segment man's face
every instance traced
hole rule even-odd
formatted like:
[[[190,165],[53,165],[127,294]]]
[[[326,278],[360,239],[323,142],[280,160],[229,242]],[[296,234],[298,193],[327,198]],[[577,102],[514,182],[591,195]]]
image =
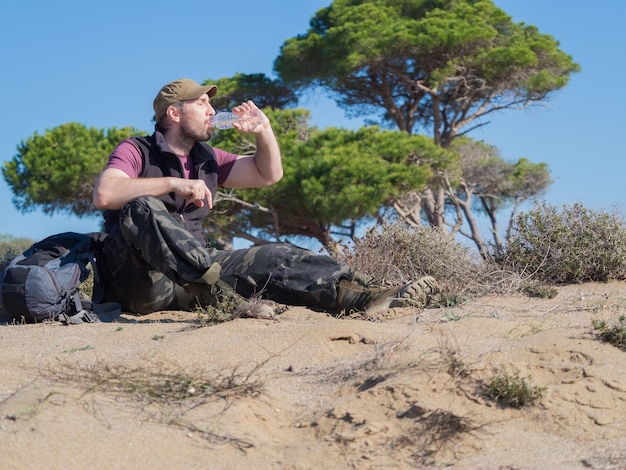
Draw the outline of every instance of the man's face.
[[[212,129],[210,125],[210,118],[215,114],[215,110],[211,105],[209,97],[206,94],[195,100],[184,101],[181,116],[181,123],[180,128],[183,135],[195,141],[206,141],[210,139],[212,135]]]

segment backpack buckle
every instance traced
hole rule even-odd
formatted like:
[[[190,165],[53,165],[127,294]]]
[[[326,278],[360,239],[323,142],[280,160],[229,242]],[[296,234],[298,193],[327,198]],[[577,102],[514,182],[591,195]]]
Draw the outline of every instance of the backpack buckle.
[[[100,322],[99,317],[93,312],[85,310],[81,310],[73,315],[69,315],[65,313],[59,315],[58,320],[64,324],[68,325],[73,324],[92,323],[96,322]]]

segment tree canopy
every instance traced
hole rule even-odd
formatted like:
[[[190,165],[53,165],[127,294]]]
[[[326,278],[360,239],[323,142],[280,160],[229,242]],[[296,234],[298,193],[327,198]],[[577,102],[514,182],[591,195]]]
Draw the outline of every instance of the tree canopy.
[[[275,70],[284,82],[300,90],[312,87],[320,87],[332,93],[338,104],[354,115],[378,115],[380,121],[410,133],[420,128],[433,137],[438,145],[445,147],[468,125],[498,110],[523,107],[545,100],[549,95],[567,84],[571,74],[580,70],[570,57],[559,49],[559,43],[550,36],[540,33],[536,27],[514,22],[507,14],[488,0],[335,0],[331,5],[318,11],[312,19],[308,32],[285,41],[274,64]]]
[[[71,213],[81,217],[99,213],[92,203],[92,195],[95,179],[105,166],[111,152],[120,141],[141,131],[131,128],[112,128],[107,131],[93,128],[89,128],[77,123],[67,123],[47,131],[42,135],[36,133],[18,145],[18,153],[2,166],[2,173],[14,196],[12,201],[17,209],[26,212],[39,208],[49,215],[56,213]]]
[[[213,107],[217,110],[229,110],[247,100],[253,100],[258,107],[279,109],[295,105],[297,104],[297,98],[293,90],[285,85],[279,80],[273,80],[261,73],[251,74],[246,74],[238,73],[232,77],[213,80],[209,79],[204,81],[204,84],[214,84],[218,86],[218,94],[211,99]]]

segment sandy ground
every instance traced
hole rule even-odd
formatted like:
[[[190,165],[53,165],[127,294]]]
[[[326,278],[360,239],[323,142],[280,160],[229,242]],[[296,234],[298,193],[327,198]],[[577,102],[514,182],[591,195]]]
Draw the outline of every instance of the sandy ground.
[[[594,319],[612,322],[626,313],[626,282],[563,286],[552,300],[520,296],[484,297],[449,309],[394,309],[374,320],[339,319],[301,308],[289,308],[274,320],[242,319],[200,328],[197,313],[161,312],[144,317],[124,315],[118,322],[67,326],[58,324],[10,325],[4,317],[0,332],[0,469],[390,469],[421,468],[502,469],[626,469],[626,352],[599,339],[591,323]],[[519,409],[500,405],[484,392],[497,375],[520,378],[532,390],[544,390],[539,402]]]

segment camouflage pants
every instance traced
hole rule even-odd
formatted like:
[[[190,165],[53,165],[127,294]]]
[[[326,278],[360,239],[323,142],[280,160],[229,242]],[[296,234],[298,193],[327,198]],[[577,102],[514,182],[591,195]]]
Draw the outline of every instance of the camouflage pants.
[[[161,201],[152,197],[139,197],[126,205],[121,209],[119,222],[108,236],[98,266],[105,286],[104,300],[119,302],[125,312],[148,313],[160,310],[185,308],[186,303],[180,286],[198,280],[215,261],[222,267],[222,279],[233,287],[244,297],[255,295],[289,305],[300,305],[323,310],[332,310],[336,304],[338,283],[342,279],[351,277],[351,269],[331,258],[285,243],[277,243],[230,251],[207,249],[174,218],[169,214]]]

